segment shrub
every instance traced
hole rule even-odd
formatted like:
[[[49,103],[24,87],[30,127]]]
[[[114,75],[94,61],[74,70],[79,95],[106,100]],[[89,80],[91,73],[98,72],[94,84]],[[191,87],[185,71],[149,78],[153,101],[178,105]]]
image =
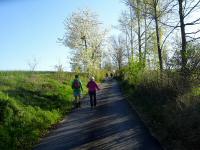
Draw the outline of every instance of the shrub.
[[[147,70],[143,68],[137,67],[138,63],[131,65],[131,67],[136,67],[131,70],[126,67],[125,69],[121,70],[121,74],[123,74],[122,82],[121,82],[124,90],[128,95],[129,99],[133,104],[143,119],[149,127],[166,149],[199,149],[200,147],[199,143],[200,139],[200,105],[199,82],[193,73],[188,77],[186,81],[183,81],[183,77],[179,75],[179,72],[174,70],[170,71],[163,71],[162,79],[157,71],[153,70]]]

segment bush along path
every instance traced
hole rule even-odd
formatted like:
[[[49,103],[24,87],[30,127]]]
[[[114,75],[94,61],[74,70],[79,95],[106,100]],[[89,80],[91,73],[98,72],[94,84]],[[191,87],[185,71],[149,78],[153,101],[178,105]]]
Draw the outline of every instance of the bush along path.
[[[97,94],[97,105],[95,109],[90,109],[89,100],[88,96],[82,100],[82,107],[79,109],[75,109],[58,125],[56,129],[51,131],[47,136],[42,139],[39,144],[34,147],[34,150],[55,150],[78,149],[119,149],[150,150],[161,150],[162,148],[157,140],[151,135],[149,131],[145,126],[136,113],[122,95],[119,86],[117,82],[113,81],[114,82],[107,82],[102,84],[101,89]]]

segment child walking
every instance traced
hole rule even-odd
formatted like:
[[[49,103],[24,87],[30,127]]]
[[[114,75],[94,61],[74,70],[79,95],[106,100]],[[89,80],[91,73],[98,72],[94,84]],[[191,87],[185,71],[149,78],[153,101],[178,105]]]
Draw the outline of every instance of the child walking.
[[[91,77],[89,82],[87,84],[88,91],[90,98],[91,109],[94,107],[96,107],[96,90],[100,90],[94,79],[94,77]]]
[[[80,105],[81,94],[81,91],[83,91],[82,84],[81,80],[80,80],[78,75],[75,75],[75,78],[72,83],[72,87],[75,99],[75,107],[78,107],[76,108],[80,107],[81,103]]]

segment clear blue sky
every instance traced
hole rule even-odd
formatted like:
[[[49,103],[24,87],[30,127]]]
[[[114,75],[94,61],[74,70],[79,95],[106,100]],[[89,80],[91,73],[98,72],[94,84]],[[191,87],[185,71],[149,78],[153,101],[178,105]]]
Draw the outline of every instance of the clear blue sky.
[[[124,4],[119,0],[0,0],[0,70],[29,70],[28,63],[33,61],[34,57],[38,61],[38,65],[36,70],[54,70],[54,66],[59,63],[63,64],[65,66],[65,70],[69,70],[70,65],[68,60],[69,52],[68,48],[67,48],[62,45],[57,43],[57,38],[61,38],[65,32],[63,23],[64,19],[68,16],[74,11],[87,7],[98,14],[100,19],[106,26],[117,25],[118,18],[121,12],[124,8]]]

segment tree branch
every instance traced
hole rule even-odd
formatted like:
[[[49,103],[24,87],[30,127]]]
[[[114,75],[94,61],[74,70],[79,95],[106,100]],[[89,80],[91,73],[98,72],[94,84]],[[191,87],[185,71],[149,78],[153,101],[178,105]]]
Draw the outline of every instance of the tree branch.
[[[186,18],[194,9],[195,8],[196,8],[200,2],[200,0],[187,12],[187,14],[183,17]]]
[[[196,40],[200,39],[200,37],[195,38],[190,36],[185,36],[192,39],[186,42],[194,42]]]
[[[199,18],[194,21],[190,23],[186,23],[185,25],[191,25],[200,24],[196,22],[200,21],[200,18]]]
[[[190,4],[189,2],[188,6],[186,6],[187,4],[185,0],[184,12],[185,14],[187,10],[188,12],[188,8],[189,9],[191,5],[195,0],[190,0]],[[187,7],[187,8],[186,9],[186,7]]]
[[[147,28],[148,28],[153,20],[152,18],[151,21],[148,23]],[[141,35],[140,37],[142,37],[145,32],[145,30]]]
[[[158,16],[158,18],[161,17],[165,12],[167,14],[168,13],[176,6],[179,4],[177,3],[173,5],[172,6],[168,11],[166,11],[167,9],[170,5],[170,4],[174,2],[174,0],[170,1],[172,2],[166,3],[168,4],[163,7],[165,8],[163,8]]]
[[[165,26],[171,27],[172,28],[176,28],[181,26],[176,25],[178,26],[175,26],[169,25],[163,22],[160,21],[158,22]],[[179,24],[179,23],[178,22],[178,24]]]
[[[170,35],[177,27],[179,23],[177,23],[177,24],[168,34],[165,38],[161,46],[161,51],[163,47],[165,42],[166,42],[167,39]]]
[[[150,34],[147,38],[147,41],[151,38],[154,33]],[[142,46],[145,42],[142,42],[144,43],[141,43]],[[144,40],[143,38],[142,40]]]
[[[191,34],[196,34],[200,32],[200,30],[196,30],[198,31],[187,33],[186,34],[186,35]]]

